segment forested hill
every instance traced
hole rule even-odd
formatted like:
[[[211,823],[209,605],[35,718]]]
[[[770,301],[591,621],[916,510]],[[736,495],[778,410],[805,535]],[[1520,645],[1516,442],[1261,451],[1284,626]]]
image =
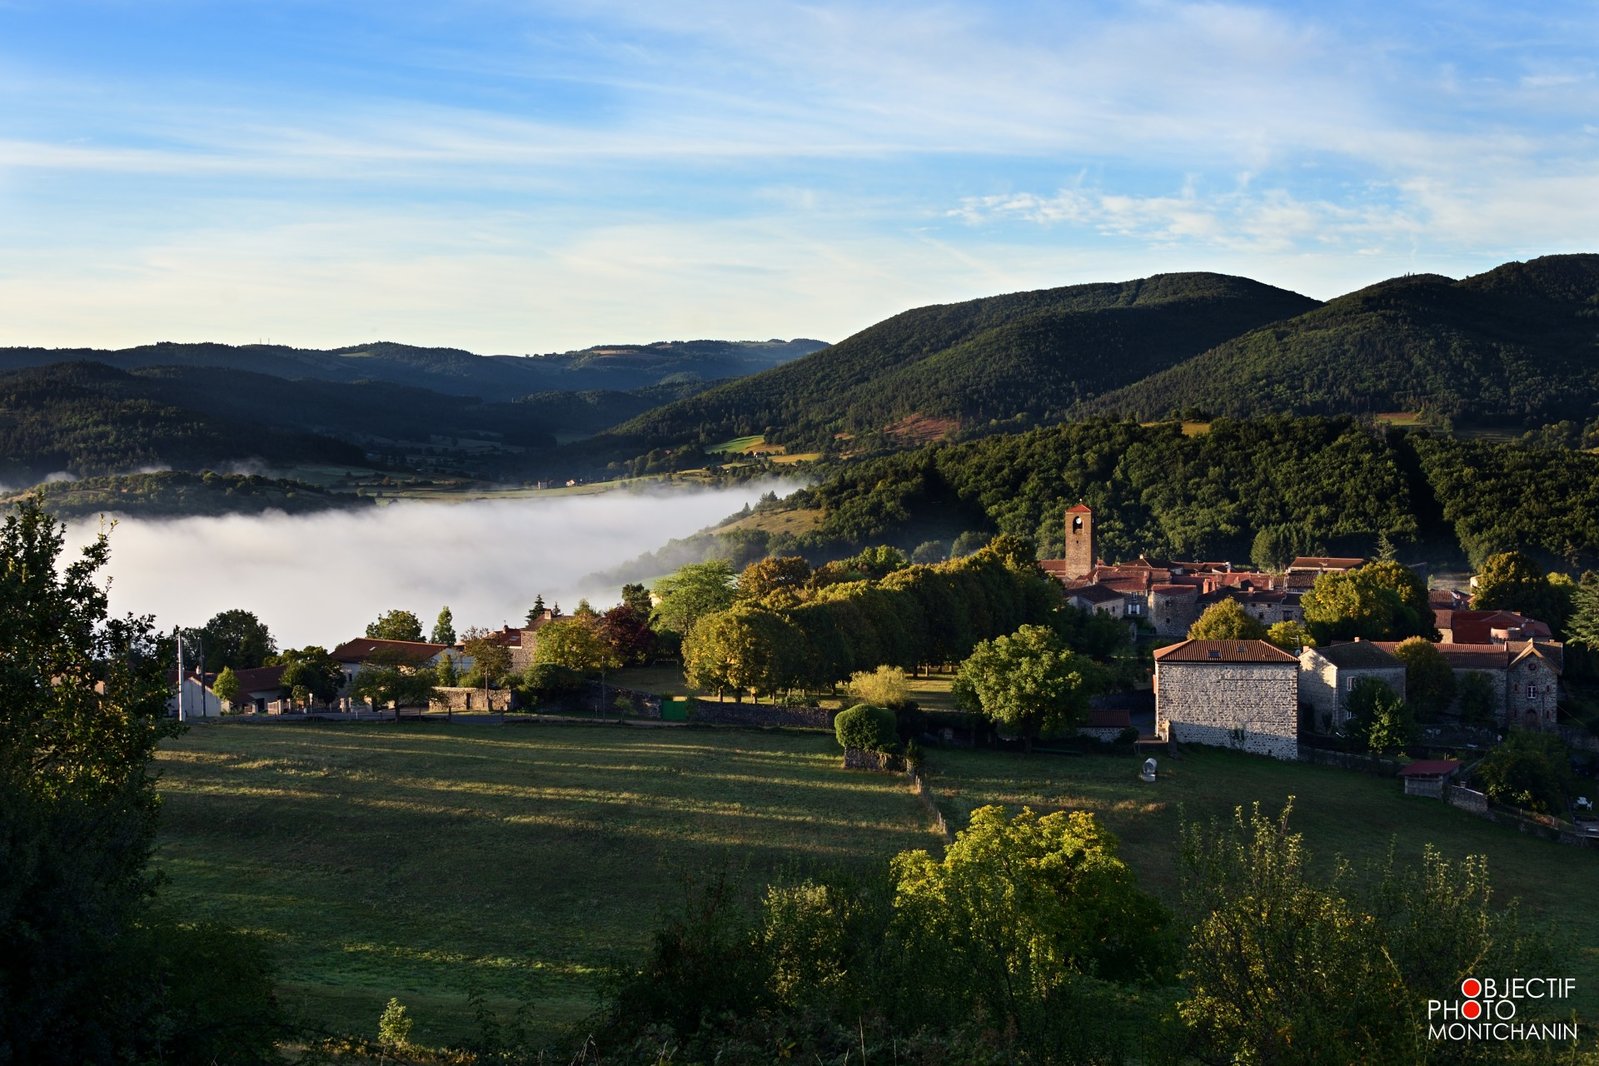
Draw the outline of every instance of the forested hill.
[[[912,553],[931,540],[933,553],[947,553],[958,534],[976,544],[998,531],[1030,539],[1044,558],[1061,557],[1065,508],[1080,501],[1094,507],[1100,554],[1121,561],[1139,555],[1279,564],[1296,554],[1373,554],[1386,537],[1403,559],[1477,565],[1492,552],[1525,549],[1552,565],[1599,566],[1599,455],[1573,449],[1385,430],[1346,416],[1214,421],[1205,433],[1187,434],[1176,424],[1087,421],[950,445],[936,445],[840,467],[828,481],[762,508],[813,511],[814,522],[781,521],[772,528],[810,528],[801,534],[775,534],[753,544],[759,525],[740,522],[727,546],[745,554],[802,552],[818,560],[852,554],[867,544],[892,544]]]
[[[608,390],[626,392],[663,384],[719,380],[765,370],[823,347],[821,340],[757,341],[704,340],[633,345],[610,345],[540,356],[484,356],[454,348],[429,348],[382,342],[323,351],[266,344],[235,346],[212,343],[160,343],[119,350],[16,348],[0,348],[0,371],[89,360],[125,370],[156,366],[208,367],[270,375],[284,379],[341,382],[373,381],[422,388],[449,395],[498,400],[552,391]]]
[[[635,452],[687,443],[710,444],[734,436],[760,432],[794,452],[829,446],[840,433],[856,439],[850,450],[867,448],[875,437],[903,444],[961,429],[1017,428],[1061,419],[1081,401],[1155,373],[1258,326],[1297,315],[1317,306],[1311,299],[1245,279],[1206,273],[1181,273],[1122,283],[1093,284],[1013,294],[906,311],[814,354],[754,376],[730,382],[625,423],[610,434],[616,447],[632,446]]]
[[[1184,411],[1241,416],[1289,413],[1431,412],[1442,419],[1530,428],[1567,419],[1582,422],[1592,418],[1599,399],[1599,255],[1548,256],[1457,281],[1434,275],[1405,276],[1348,294],[1288,321],[1257,329],[1186,362],[1086,404],[1083,412],[1151,420]]]

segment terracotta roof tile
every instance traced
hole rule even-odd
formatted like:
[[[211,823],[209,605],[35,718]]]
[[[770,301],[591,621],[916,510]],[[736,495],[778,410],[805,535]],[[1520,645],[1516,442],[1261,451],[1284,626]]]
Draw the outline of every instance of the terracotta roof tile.
[[[1264,641],[1254,640],[1189,640],[1154,651],[1156,662],[1181,663],[1267,663],[1298,664],[1297,657]]]

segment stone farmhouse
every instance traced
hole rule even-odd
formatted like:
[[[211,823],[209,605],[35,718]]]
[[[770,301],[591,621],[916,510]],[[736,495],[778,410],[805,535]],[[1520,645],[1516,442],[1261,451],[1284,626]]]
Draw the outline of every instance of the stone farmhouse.
[[[1406,671],[1403,662],[1392,653],[1391,646],[1359,640],[1320,648],[1306,647],[1300,651],[1299,699],[1309,714],[1309,726],[1314,731],[1331,734],[1341,731],[1349,717],[1346,707],[1349,695],[1361,680],[1372,679],[1382,682],[1401,698],[1406,696]]]
[[[1187,640],[1155,651],[1156,734],[1163,740],[1230,747],[1289,760],[1299,758],[1299,658],[1266,642]]]
[[[379,639],[362,637],[345,642],[331,652],[331,656],[344,672],[344,686],[346,691],[364,667],[372,663],[386,660],[419,668],[435,668],[441,659],[448,658],[460,665],[460,654],[457,649],[448,645],[430,643]]]
[[[511,670],[518,673],[523,671],[535,661],[538,631],[561,616],[549,608],[545,608],[535,615],[527,625],[520,627],[506,626],[491,636],[510,650]],[[471,662],[468,657],[465,662],[469,669]]]

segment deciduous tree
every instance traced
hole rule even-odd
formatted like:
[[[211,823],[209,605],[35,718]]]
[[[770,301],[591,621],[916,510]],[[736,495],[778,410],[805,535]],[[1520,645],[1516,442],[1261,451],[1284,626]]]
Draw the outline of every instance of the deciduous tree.
[[[653,608],[652,623],[657,627],[685,636],[700,617],[729,607],[735,599],[734,573],[730,564],[723,560],[712,560],[707,562],[685,566],[675,574],[656,583],[653,590],[660,602]]]
[[[1193,640],[1262,640],[1267,638],[1267,627],[1257,619],[1250,615],[1236,599],[1228,597],[1211,604],[1190,627],[1187,636]]]
[[[1003,729],[1026,738],[1029,744],[1038,736],[1080,722],[1086,714],[1090,697],[1101,685],[1101,675],[1092,662],[1066,649],[1054,632],[1045,626],[1025,625],[1012,634],[981,642],[958,670],[953,690],[956,702],[965,709],[978,712]]]
[[[185,635],[192,644],[197,639],[203,648],[206,668],[213,671],[228,667],[238,670],[259,667],[277,652],[277,645],[268,628],[257,616],[248,610],[232,609],[215,614],[201,629],[188,631]]]
[[[386,612],[366,627],[365,634],[368,638],[401,641],[418,642],[422,641],[422,625],[418,617],[408,610],[396,609]]]
[[[1395,655],[1404,663],[1406,670],[1405,698],[1425,720],[1435,720],[1449,710],[1455,698],[1456,686],[1453,670],[1436,645],[1420,637],[1411,637],[1401,642],[1395,650]]]

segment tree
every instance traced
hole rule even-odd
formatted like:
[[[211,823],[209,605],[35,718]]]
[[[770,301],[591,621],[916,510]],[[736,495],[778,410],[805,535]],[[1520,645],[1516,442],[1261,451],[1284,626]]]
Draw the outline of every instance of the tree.
[[[653,605],[650,593],[647,587],[641,583],[627,583],[621,588],[621,603],[629,608],[639,616],[647,620],[652,612]]]
[[[750,605],[740,605],[702,617],[687,634],[682,647],[686,681],[698,688],[732,692],[736,700],[747,690],[758,698],[790,686],[798,672],[799,633],[789,622],[774,612]]]
[[[1268,627],[1265,639],[1274,646],[1296,653],[1303,648],[1316,646],[1315,638],[1308,627],[1298,620],[1287,620],[1274,623]]]
[[[757,602],[765,601],[777,594],[785,594],[787,603],[796,602],[812,576],[812,568],[804,558],[797,556],[767,557],[750,564],[739,574],[737,593],[739,599]]]
[[[1511,610],[1545,622],[1557,636],[1563,633],[1565,625],[1573,610],[1573,600],[1577,586],[1564,575],[1544,573],[1529,556],[1519,552],[1506,552],[1488,556],[1477,576],[1471,605],[1474,610]]]
[[[1101,686],[1100,675],[1092,662],[1067,650],[1049,628],[1025,624],[1013,634],[980,642],[958,670],[953,691],[958,706],[979,713],[1007,731],[1023,736],[1030,745],[1036,737],[1080,722],[1086,715],[1089,697]]]
[[[498,688],[506,684],[511,673],[512,661],[509,647],[501,640],[496,632],[472,626],[461,635],[464,653],[474,661],[472,667],[461,680],[470,687]],[[547,627],[538,634],[541,649]]]
[[[213,691],[231,710],[239,695],[240,689],[240,683],[236,675],[231,667],[224,667],[215,679],[212,685]]]
[[[650,661],[655,652],[657,642],[655,633],[649,628],[647,613],[640,613],[634,605],[624,602],[613,607],[600,617],[600,632],[623,665],[642,665]]]
[[[1425,584],[1411,570],[1393,561],[1376,561],[1351,571],[1322,573],[1301,600],[1305,620],[1320,644],[1358,638],[1370,640],[1400,640],[1409,636],[1437,637]]]
[[[1257,619],[1250,615],[1236,599],[1227,597],[1210,605],[1190,627],[1187,635],[1190,640],[1264,640],[1267,635],[1267,627]]]
[[[279,658],[285,668],[280,679],[280,685],[296,703],[308,705],[314,701],[326,707],[338,697],[345,684],[345,675],[342,667],[324,647],[308,646],[302,649],[285,651]]]
[[[541,593],[536,595],[534,603],[525,616],[525,625],[532,626],[538,618],[542,617],[547,608],[544,601]]]
[[[1372,753],[1389,753],[1398,751],[1414,741],[1416,728],[1413,713],[1402,697],[1380,679],[1368,677],[1359,680],[1349,692],[1346,707],[1349,718],[1345,726],[1347,734],[1364,742]]]
[[[685,566],[675,574],[656,583],[653,590],[660,602],[653,608],[652,623],[658,628],[685,635],[702,616],[730,607],[735,597],[733,568],[724,560],[712,560],[707,562]]]
[[[1469,723],[1481,726],[1492,725],[1499,709],[1495,683],[1489,675],[1480,671],[1472,671],[1462,675],[1457,682],[1459,710],[1463,719]]]
[[[894,712],[884,707],[861,703],[840,712],[834,719],[835,737],[840,746],[846,749],[860,749],[870,751],[889,751],[898,746],[898,737]]]
[[[1448,711],[1455,699],[1456,685],[1453,670],[1436,645],[1420,637],[1411,637],[1401,642],[1393,653],[1404,663],[1406,670],[1405,698],[1425,721],[1436,720]]]
[[[215,1010],[218,995],[185,975],[182,956],[198,954],[203,930],[185,930],[150,911],[155,881],[148,869],[159,804],[150,763],[159,742],[182,728],[166,715],[168,664],[148,618],[110,618],[105,589],[95,580],[109,560],[109,542],[103,533],[72,559],[62,559],[64,532],[32,497],[22,501],[0,526],[0,797],[0,1023],[0,1047],[8,1061],[38,1063],[179,1061],[160,1041],[185,1020],[185,1002]],[[275,1006],[270,998],[270,969],[263,957],[247,958],[234,936],[222,935],[217,944],[240,964],[228,973],[255,990],[265,974],[267,995],[240,1020],[230,1051],[218,1053],[218,1061],[247,1061],[271,1043]],[[211,1061],[198,1036],[184,1040],[195,1061]]]
[[[1410,1004],[1401,979],[1383,959],[1375,921],[1341,896],[1338,882],[1329,883],[1311,873],[1300,835],[1287,831],[1291,803],[1277,820],[1264,816],[1257,803],[1249,819],[1237,808],[1231,828],[1184,826],[1182,852],[1184,905],[1193,924],[1185,975],[1191,996],[1179,1009],[1202,1043],[1237,1062],[1419,1062],[1423,1027],[1412,1028],[1396,1004]]]
[[[203,648],[207,670],[215,670],[230,667],[236,670],[258,667],[277,652],[276,642],[267,627],[251,612],[240,608],[217,613],[201,629],[188,631],[185,636],[191,642],[198,640]]]
[[[1338,863],[1331,877],[1314,865],[1299,833],[1289,832],[1292,798],[1277,818],[1237,808],[1231,825],[1184,825],[1181,850],[1184,910],[1192,928],[1184,975],[1191,996],[1178,1007],[1197,1042],[1200,1060],[1265,1063],[1375,1063],[1399,1066],[1435,1060],[1427,1042],[1427,1002],[1473,974],[1537,972],[1554,961],[1553,947],[1547,936],[1522,931],[1513,900],[1509,906],[1492,898],[1486,863],[1479,855],[1454,864],[1428,846],[1415,865],[1401,864],[1393,851],[1356,877],[1348,864]]]
[[[1167,931],[1170,916],[1158,902],[1138,889],[1133,874],[1117,854],[1118,841],[1089,812],[1056,812],[1039,817],[1027,808],[1011,818],[1001,806],[983,806],[972,812],[969,824],[935,861],[926,851],[903,852],[893,860],[895,922],[913,957],[960,989],[966,1006],[986,1029],[1020,1028],[1024,1043],[1039,1043],[1073,986],[1089,976],[1106,981],[1133,982],[1167,975],[1175,956]]]
[[[380,650],[362,665],[351,686],[352,695],[369,703],[375,708],[393,705],[394,721],[399,721],[401,708],[408,706],[428,706],[437,696],[435,676],[431,671],[425,671],[406,657]]]
[[[1558,814],[1566,811],[1574,786],[1569,750],[1559,736],[1515,730],[1483,759],[1476,769],[1476,776],[1491,799],[1536,812]]]
[[[538,631],[536,654],[537,662],[563,666],[582,673],[613,671],[621,667],[622,658],[606,638],[599,616],[590,615],[573,616],[548,623]]]
[[[366,627],[365,634],[367,638],[413,642],[422,642],[422,624],[414,613],[401,609],[394,609],[383,614],[377,620]]]
[[[1566,628],[1567,639],[1570,643],[1582,646],[1591,653],[1599,653],[1599,573],[1585,571],[1573,592],[1573,610]]]
[[[435,622],[431,635],[431,643],[453,646],[456,642],[456,633],[453,623],[453,615],[449,606],[443,606],[440,611]]]

